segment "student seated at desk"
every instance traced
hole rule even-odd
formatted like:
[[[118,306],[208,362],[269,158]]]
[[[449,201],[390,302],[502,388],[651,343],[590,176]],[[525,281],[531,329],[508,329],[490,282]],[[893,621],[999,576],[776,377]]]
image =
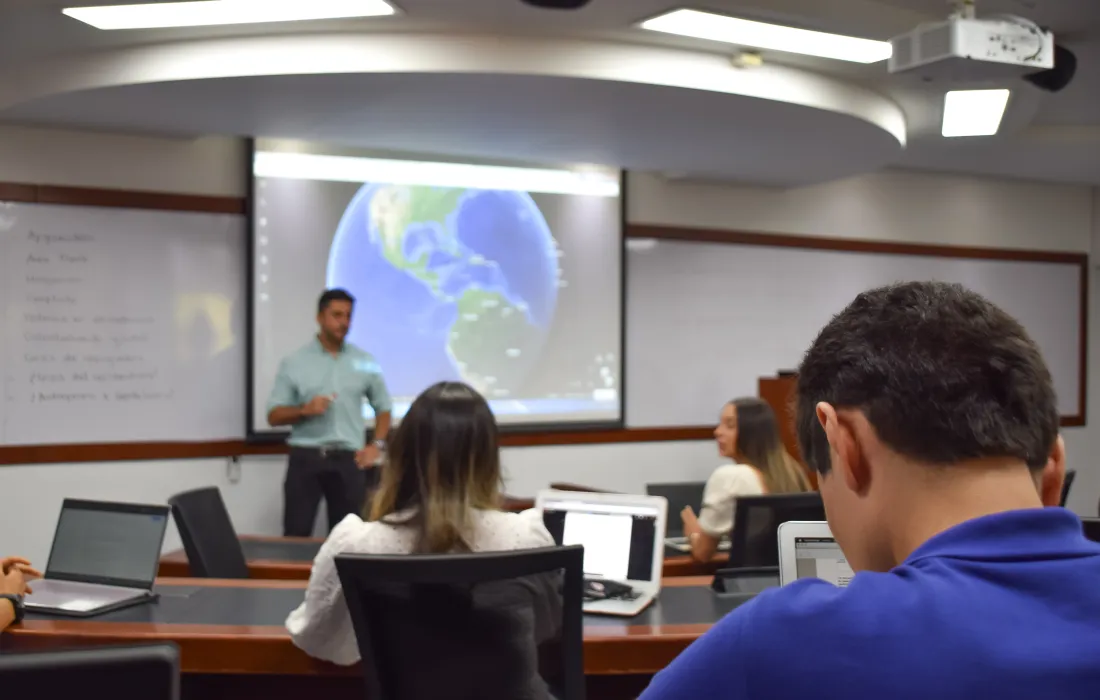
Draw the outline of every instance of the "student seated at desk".
[[[537,511],[529,510],[518,514],[499,511],[501,476],[496,422],[486,401],[473,389],[461,383],[443,382],[428,389],[415,400],[391,440],[378,491],[370,508],[369,523],[351,514],[335,527],[316,557],[304,602],[285,622],[295,644],[312,656],[346,666],[359,662],[359,650],[333,558],[340,553],[387,554],[498,551],[547,547],[555,544]]]
[[[733,460],[734,464],[720,466],[712,474],[705,485],[701,513],[697,516],[689,505],[681,513],[685,535],[689,539],[693,560],[706,563],[713,557],[722,538],[730,534],[734,521],[736,498],[743,496],[804,492],[810,490],[810,483],[802,468],[783,446],[774,412],[770,406],[760,398],[738,398],[724,405],[715,433],[719,454],[723,457]]]
[[[1092,700],[1100,696],[1100,545],[1086,540],[1078,517],[1058,506],[1066,462],[1052,377],[1035,343],[1016,320],[982,297],[957,285],[921,281],[866,291],[825,326],[804,357],[797,380],[797,430],[802,453],[817,472],[831,530],[856,574],[845,589],[811,577],[764,593],[727,616],[655,678],[642,700],[721,698],[782,700],[812,698],[916,700],[1029,699]]]
[[[30,562],[20,557],[8,557],[0,561],[0,630],[5,629],[19,618],[22,607],[22,598],[32,592],[26,581],[41,577],[41,573],[31,567]]]

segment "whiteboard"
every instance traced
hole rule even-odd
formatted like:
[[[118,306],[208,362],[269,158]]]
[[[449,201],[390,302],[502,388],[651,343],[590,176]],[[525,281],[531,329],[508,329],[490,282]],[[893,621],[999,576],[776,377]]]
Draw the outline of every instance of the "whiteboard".
[[[13,203],[0,203],[0,307],[5,321],[0,329],[0,380],[0,444],[10,445],[212,440],[243,438],[244,342],[244,218],[231,215]]]
[[[627,268],[626,421],[630,427],[714,424],[721,406],[734,397],[757,395],[757,379],[797,368],[803,354],[824,324],[863,290],[900,281],[931,280],[958,282],[983,295],[1017,318],[1038,344],[1051,371],[1062,416],[1082,414],[1079,404],[1081,312],[1080,268],[1077,264],[933,257],[719,243],[633,239],[628,241]]]

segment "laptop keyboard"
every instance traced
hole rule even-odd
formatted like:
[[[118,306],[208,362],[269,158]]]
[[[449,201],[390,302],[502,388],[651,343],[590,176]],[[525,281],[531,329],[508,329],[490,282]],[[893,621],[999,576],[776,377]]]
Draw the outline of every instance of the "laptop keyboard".
[[[628,585],[619,582],[592,578],[585,578],[584,583],[584,600],[596,600],[615,599],[624,600],[635,600],[643,594]]]

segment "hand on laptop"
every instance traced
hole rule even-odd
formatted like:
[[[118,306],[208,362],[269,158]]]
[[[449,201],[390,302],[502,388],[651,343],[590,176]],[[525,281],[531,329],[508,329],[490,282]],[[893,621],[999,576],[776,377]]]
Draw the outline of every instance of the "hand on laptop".
[[[28,560],[18,557],[8,557],[0,561],[0,572],[3,576],[0,580],[0,593],[23,595],[31,593],[32,589],[27,585],[27,581],[39,578],[43,575],[31,566]]]

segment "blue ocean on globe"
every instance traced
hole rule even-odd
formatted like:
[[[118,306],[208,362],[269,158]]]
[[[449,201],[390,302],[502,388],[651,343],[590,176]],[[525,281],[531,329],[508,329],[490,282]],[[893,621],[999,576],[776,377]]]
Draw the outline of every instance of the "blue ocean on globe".
[[[526,192],[365,183],[347,206],[332,242],[327,269],[327,287],[347,289],[357,299],[349,341],[375,354],[395,398],[411,398],[431,384],[442,380],[465,381],[493,400],[516,397],[542,353],[557,305],[559,271],[558,246],[540,209]]]

